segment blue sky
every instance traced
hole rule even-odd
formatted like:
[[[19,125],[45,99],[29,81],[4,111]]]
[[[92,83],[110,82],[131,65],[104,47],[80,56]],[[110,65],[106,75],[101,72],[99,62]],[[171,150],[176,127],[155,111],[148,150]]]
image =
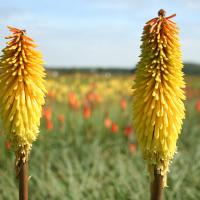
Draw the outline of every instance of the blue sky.
[[[129,67],[133,66],[137,63],[140,52],[140,39],[143,27],[146,21],[156,16],[159,9],[162,8],[166,10],[168,15],[176,13],[177,15],[174,19],[177,23],[181,32],[181,47],[183,51],[183,60],[200,63],[200,1],[198,0],[33,0],[35,1],[20,0],[6,1],[0,0],[0,36],[1,38],[9,34],[6,26],[9,25],[21,28],[26,29],[28,34],[35,40],[39,47],[38,48],[43,54],[46,65],[51,66],[59,66],[63,67],[68,66],[122,66]],[[2,49],[5,45],[5,40],[2,39],[0,43]]]

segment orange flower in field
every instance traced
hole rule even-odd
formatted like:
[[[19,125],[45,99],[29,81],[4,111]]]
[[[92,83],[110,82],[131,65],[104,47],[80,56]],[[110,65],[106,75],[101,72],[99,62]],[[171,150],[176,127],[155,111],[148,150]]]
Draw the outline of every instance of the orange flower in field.
[[[75,101],[76,99],[77,101],[77,97],[75,93],[73,92],[69,92],[68,95],[68,100],[71,102]]]
[[[52,130],[53,129],[52,116],[52,109],[50,108],[44,108],[43,110],[44,120],[45,118],[46,129],[48,130]]]
[[[80,104],[75,93],[73,92],[69,92],[68,97],[68,103],[71,108],[76,110],[77,109],[80,107]]]
[[[11,148],[11,142],[7,140],[6,142],[5,140],[5,146],[6,150],[10,150]]]
[[[200,101],[199,99],[196,103],[196,111],[199,112],[200,112]]]
[[[86,97],[88,101],[92,103],[93,102],[95,101],[95,93],[91,91],[87,93]]]
[[[132,126],[128,125],[130,126],[126,126],[124,130],[124,135],[128,137],[133,133],[133,130]]]
[[[45,118],[45,120],[51,120],[52,116],[52,112],[51,108],[44,108],[43,110],[43,114]]]
[[[50,91],[48,91],[48,94],[47,94],[50,99],[55,100],[56,98],[56,94],[54,92]]]
[[[122,110],[125,110],[127,106],[127,104],[126,99],[122,98],[124,99],[121,99],[120,104]]]
[[[91,104],[95,103],[99,103],[103,100],[102,99],[101,95],[98,94],[92,91],[90,91],[86,94],[86,98],[87,102],[91,103]]]
[[[91,110],[89,106],[84,106],[83,109],[83,115],[85,119],[87,119],[91,117]]]
[[[108,129],[111,127],[112,121],[109,117],[106,117],[104,121],[104,126]]]
[[[51,120],[47,120],[46,123],[46,127],[48,131],[49,129],[49,131],[53,129],[53,124]]]
[[[112,123],[111,128],[112,133],[118,133],[119,129],[118,125],[116,123]]]
[[[102,101],[102,96],[98,94],[95,94],[95,100],[98,104],[99,103]]]
[[[130,145],[129,143],[129,151],[132,155],[133,154],[135,153],[137,148],[136,144],[131,143]]]

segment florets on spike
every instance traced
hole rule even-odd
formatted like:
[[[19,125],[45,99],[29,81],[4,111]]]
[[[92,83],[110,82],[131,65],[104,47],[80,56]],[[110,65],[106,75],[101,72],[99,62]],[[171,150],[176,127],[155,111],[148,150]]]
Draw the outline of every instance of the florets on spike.
[[[22,158],[24,162],[27,161],[30,150],[33,142],[36,138],[39,131],[39,127],[42,108],[41,107],[44,103],[44,94],[46,91],[44,84],[44,80],[45,72],[42,66],[43,62],[40,53],[33,49],[36,47],[33,40],[25,34],[25,30],[21,30],[12,27],[8,27],[12,34],[11,36],[6,37],[6,39],[10,39],[6,46],[3,50],[3,54],[1,58],[0,65],[1,63],[0,72],[0,86],[1,90],[0,97],[0,107],[2,114],[3,121],[6,133],[7,133],[14,147],[16,154],[16,166],[18,169],[19,159]]]
[[[147,22],[144,28],[142,39],[141,52],[141,58],[137,66],[135,84],[134,82],[133,113],[133,121],[138,141],[144,157],[148,164],[148,168],[152,179],[154,179],[154,170],[155,170],[166,178],[169,164],[176,150],[176,142],[182,126],[182,120],[184,117],[184,105],[182,101],[185,99],[183,89],[185,84],[183,79],[181,54],[178,33],[178,29],[175,23],[169,19],[176,15],[165,17],[165,11],[160,9],[159,16]]]

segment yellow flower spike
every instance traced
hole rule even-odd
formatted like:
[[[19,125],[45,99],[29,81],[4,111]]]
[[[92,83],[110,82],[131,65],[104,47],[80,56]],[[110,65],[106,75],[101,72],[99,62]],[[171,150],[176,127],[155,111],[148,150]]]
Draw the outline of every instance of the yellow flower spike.
[[[140,60],[137,65],[136,76],[133,88],[134,89],[133,96],[133,121],[139,145],[140,145],[144,158],[147,162],[151,180],[154,180],[154,172],[155,172],[163,176],[164,180],[164,184],[166,187],[166,180],[169,164],[173,157],[176,150],[176,142],[181,129],[183,119],[185,115],[184,110],[185,110],[183,102],[185,98],[183,89],[185,85],[182,72],[183,64],[182,64],[180,47],[178,35],[178,29],[175,23],[170,19],[176,15],[173,15],[166,18],[164,10],[160,10],[158,14],[159,16],[147,22],[143,30]]]
[[[35,140],[39,131],[40,119],[41,118],[42,106],[45,102],[44,98],[46,91],[44,84],[45,71],[43,67],[43,61],[40,53],[33,49],[36,47],[33,40],[25,34],[25,30],[21,30],[13,27],[8,27],[12,34],[11,36],[6,37],[6,39],[11,39],[3,50],[3,55],[1,56],[0,79],[0,86],[1,90],[0,97],[0,107],[5,128],[5,130],[13,145],[16,155],[16,172],[19,173],[19,162],[21,158],[25,163],[28,159],[29,153],[31,149],[33,141]]]

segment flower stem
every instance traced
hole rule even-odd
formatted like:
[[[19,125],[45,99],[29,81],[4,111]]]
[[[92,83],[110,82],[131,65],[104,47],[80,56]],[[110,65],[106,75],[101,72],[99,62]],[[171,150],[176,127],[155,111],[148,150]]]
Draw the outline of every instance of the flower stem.
[[[19,180],[19,200],[28,200],[28,161],[27,161],[24,163],[21,159],[20,164]]]
[[[155,168],[154,170],[154,179],[152,183],[151,184],[151,200],[162,200],[163,192],[163,187],[164,189],[163,184],[164,186],[163,180],[163,176],[159,173],[158,172]]]

